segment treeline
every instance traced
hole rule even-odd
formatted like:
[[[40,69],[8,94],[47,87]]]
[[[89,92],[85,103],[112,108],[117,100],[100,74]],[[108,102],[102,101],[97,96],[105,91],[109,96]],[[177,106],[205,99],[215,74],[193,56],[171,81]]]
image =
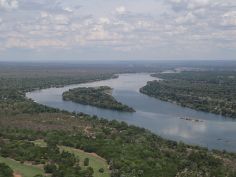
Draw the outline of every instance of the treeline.
[[[37,89],[41,89],[51,87],[61,87],[65,85],[73,84],[77,84],[85,82],[89,82],[94,81],[106,79],[113,77],[116,77],[111,73],[105,73],[101,74],[97,73],[91,74],[77,74],[73,76],[47,76],[42,77],[38,76],[24,78],[1,77],[1,72],[0,74],[0,83],[3,83],[0,87],[0,89],[8,89],[8,91],[15,90],[21,91],[25,92]]]
[[[21,72],[15,73],[12,77],[12,75],[0,72],[0,115],[7,115],[5,114],[11,115],[9,114],[15,115],[21,113],[27,113],[31,114],[43,112],[47,112],[56,111],[44,106],[39,105],[25,98],[25,93],[33,90],[51,87],[58,87],[63,86],[69,84],[73,84],[86,82],[106,79],[114,77],[113,73],[107,72],[96,72],[96,70],[90,73],[82,71],[73,72],[69,76],[61,74],[52,76],[42,73],[38,72],[31,76],[30,74],[21,76]]]
[[[63,99],[67,101],[71,101],[76,102],[81,104],[90,105],[107,109],[117,110],[119,111],[134,112],[134,109],[117,101],[111,94],[112,92],[112,88],[105,86],[100,86],[102,87],[94,88],[90,87],[88,88],[86,87],[71,89],[70,90],[63,93]]]
[[[140,89],[142,93],[161,99],[161,100],[173,102],[189,108],[222,115],[229,117],[236,118],[236,71],[200,71],[198,72],[189,72],[162,74],[158,74],[152,75],[161,78],[165,80],[148,82],[147,85]]]

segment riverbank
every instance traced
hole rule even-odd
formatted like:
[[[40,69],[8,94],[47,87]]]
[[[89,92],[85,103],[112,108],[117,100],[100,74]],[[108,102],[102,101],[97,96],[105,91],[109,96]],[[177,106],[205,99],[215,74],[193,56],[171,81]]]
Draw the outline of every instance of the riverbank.
[[[227,117],[236,118],[236,105],[235,101],[236,89],[236,72],[232,71],[186,71],[179,73],[165,73],[153,74],[152,76],[161,78],[164,80],[148,82],[146,86],[143,87],[139,90],[143,93],[156,98],[166,101],[175,103],[181,106],[188,107],[193,109],[216,114],[222,115]]]

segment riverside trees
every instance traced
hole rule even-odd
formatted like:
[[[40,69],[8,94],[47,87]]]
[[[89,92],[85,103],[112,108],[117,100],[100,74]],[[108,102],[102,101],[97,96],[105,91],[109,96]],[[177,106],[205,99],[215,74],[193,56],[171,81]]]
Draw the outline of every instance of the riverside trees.
[[[155,74],[153,75],[164,79],[160,81],[152,81],[147,83],[147,85],[140,89],[140,92],[160,99],[166,101],[174,102],[183,106],[198,110],[219,114],[230,117],[236,118],[236,71],[200,71],[196,72],[189,72],[161,74]]]

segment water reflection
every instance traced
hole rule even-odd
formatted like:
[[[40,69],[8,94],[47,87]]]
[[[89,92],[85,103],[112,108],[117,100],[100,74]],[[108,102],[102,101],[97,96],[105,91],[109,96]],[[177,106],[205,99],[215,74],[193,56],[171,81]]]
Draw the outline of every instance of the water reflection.
[[[235,135],[236,131],[236,121],[231,119],[216,115],[193,110],[186,108],[184,108],[174,104],[158,100],[139,93],[139,89],[146,84],[146,82],[156,79],[145,73],[140,73],[136,74],[121,74],[118,79],[113,79],[83,84],[72,85],[61,88],[53,88],[27,93],[27,97],[32,99],[39,103],[53,107],[71,111],[82,112],[93,115],[97,115],[100,117],[104,117],[110,120],[115,119],[120,121],[124,121],[131,124],[146,128],[159,135],[173,140],[182,141],[187,143],[201,145],[210,148],[221,149],[225,149],[229,151],[236,151],[236,139]],[[70,89],[78,87],[88,87],[103,86],[105,85],[114,88],[113,95],[117,100],[134,108],[137,112],[133,113],[126,113],[115,111],[98,108],[92,106],[84,105],[62,100],[62,93]],[[200,122],[191,121],[182,119],[179,117],[189,117],[201,120]]]

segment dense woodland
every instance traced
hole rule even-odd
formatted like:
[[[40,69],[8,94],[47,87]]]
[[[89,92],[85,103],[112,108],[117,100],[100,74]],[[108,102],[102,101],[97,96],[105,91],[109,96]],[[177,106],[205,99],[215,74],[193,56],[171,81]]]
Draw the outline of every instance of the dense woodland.
[[[109,78],[113,76],[110,72],[104,72],[102,73],[94,71],[89,74],[77,71],[75,75],[69,75],[66,82],[60,75],[49,77],[41,77],[46,74],[38,72],[36,77],[34,74],[22,76],[23,71],[15,76],[5,73],[0,76],[0,145],[0,157],[14,159],[22,163],[25,162],[43,166],[45,172],[57,177],[93,176],[93,168],[81,169],[78,163],[80,159],[75,158],[73,154],[67,152],[59,151],[58,147],[62,145],[79,149],[89,152],[93,152],[106,159],[109,165],[110,173],[111,177],[185,177],[209,176],[212,177],[236,177],[236,154],[217,151],[209,151],[203,148],[191,146],[185,144],[167,140],[161,138],[144,129],[133,126],[130,126],[123,122],[111,121],[100,119],[95,116],[91,117],[82,113],[78,114],[65,112],[37,104],[32,101],[25,98],[25,92],[32,89],[54,86],[59,86],[68,83],[68,78],[71,78],[71,83],[88,81]],[[0,164],[0,176],[8,177],[12,176],[13,169],[4,164]],[[47,143],[47,147],[40,147],[31,142],[41,139]]]
[[[140,89],[142,93],[161,99],[161,100],[173,102],[190,108],[222,115],[234,118],[236,118],[236,71],[203,71],[189,72],[185,72],[177,73],[159,74],[155,74],[152,76],[161,78],[164,80],[148,82],[146,86]]]
[[[90,87],[88,88],[86,87],[71,89],[70,90],[63,93],[63,99],[67,101],[71,101],[76,102],[81,104],[90,105],[107,109],[129,112],[134,112],[134,109],[117,101],[111,94],[113,89],[107,86],[100,86],[102,87],[94,88]]]

